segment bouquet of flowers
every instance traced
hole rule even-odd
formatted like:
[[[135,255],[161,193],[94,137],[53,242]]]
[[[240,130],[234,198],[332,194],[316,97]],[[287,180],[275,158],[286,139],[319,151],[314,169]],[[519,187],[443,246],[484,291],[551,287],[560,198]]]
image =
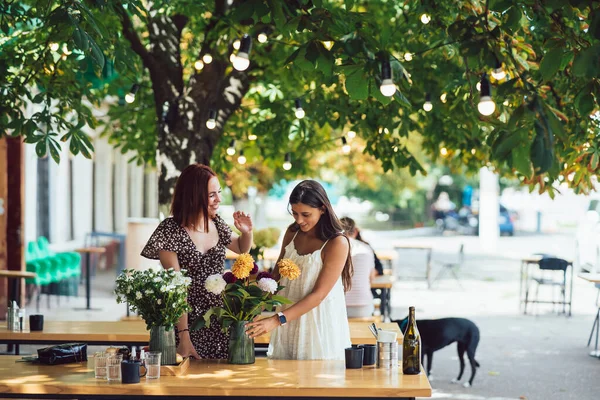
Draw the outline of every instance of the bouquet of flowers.
[[[224,331],[235,322],[251,321],[265,309],[271,309],[275,306],[292,303],[289,299],[276,295],[283,287],[267,272],[258,272],[258,268],[252,257],[246,253],[239,256],[234,263],[231,270],[222,274],[215,274],[208,277],[205,283],[205,288],[210,292],[221,296],[223,303],[223,307],[217,306],[210,309],[200,318],[194,322],[191,329],[197,329],[210,326],[210,318],[214,315],[221,324]],[[300,270],[297,265],[288,259],[283,259],[278,263],[280,276],[293,280],[300,276]]]
[[[115,291],[117,303],[128,303],[131,310],[138,313],[146,323],[149,330],[153,327],[166,327],[169,331],[177,323],[182,314],[191,310],[186,300],[188,287],[191,283],[191,279],[185,276],[186,270],[176,271],[172,269],[166,270],[161,268],[160,270],[125,270],[117,277]]]

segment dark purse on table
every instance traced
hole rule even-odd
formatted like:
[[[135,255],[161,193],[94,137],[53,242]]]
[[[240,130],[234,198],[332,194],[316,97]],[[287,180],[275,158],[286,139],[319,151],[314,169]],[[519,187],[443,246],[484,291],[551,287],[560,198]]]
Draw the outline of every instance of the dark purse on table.
[[[55,365],[71,363],[77,363],[87,361],[87,343],[65,343],[36,350],[38,353],[38,357],[37,361],[42,364],[51,365]]]

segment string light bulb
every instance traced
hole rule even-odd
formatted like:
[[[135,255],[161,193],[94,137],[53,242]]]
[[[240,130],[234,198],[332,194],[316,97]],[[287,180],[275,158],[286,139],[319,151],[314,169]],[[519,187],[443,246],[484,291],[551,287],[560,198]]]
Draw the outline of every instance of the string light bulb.
[[[252,39],[248,34],[244,34],[241,40],[240,47],[232,62],[234,68],[239,71],[244,71],[248,68],[250,64],[249,55],[251,49]]]
[[[492,71],[492,74],[491,74],[493,78],[499,81],[505,78],[506,77],[506,73],[503,68],[502,64],[497,58],[495,67]]]
[[[266,43],[268,39],[266,33],[262,32],[260,34],[259,32],[257,39],[259,43]]]
[[[139,85],[137,84],[133,84],[130,90],[130,92],[125,95],[125,101],[130,104],[134,102],[135,100],[136,95],[139,90]]]
[[[244,165],[247,161],[246,156],[245,158],[244,153],[242,149],[240,152],[240,154],[237,160],[240,165]]]
[[[58,51],[59,47],[59,44],[55,42],[53,42],[49,44],[49,46],[50,50],[55,52]]]
[[[481,114],[485,116],[488,116],[494,113],[495,109],[495,104],[492,99],[491,90],[491,86],[489,81],[487,78],[487,74],[484,73],[480,81],[481,85],[480,100],[478,104],[478,109]]]
[[[205,65],[206,64],[210,64],[213,60],[213,59],[212,55],[207,53],[203,55],[202,59]]]
[[[213,129],[216,127],[216,123],[217,111],[213,109],[212,109],[210,110],[209,111],[209,117],[207,121],[206,122],[206,126],[207,128],[212,130]]]
[[[295,116],[297,119],[301,119],[305,117],[305,112],[302,107],[301,104],[301,100],[297,98],[295,101]]]
[[[256,135],[252,133],[248,135],[248,140],[253,141],[257,140],[257,135]]]
[[[352,139],[356,137],[356,132],[351,130],[347,132],[347,137],[350,139]]]
[[[431,111],[433,107],[431,100],[431,96],[430,93],[426,93],[424,105],[423,103],[423,109],[427,112]]]
[[[431,21],[431,17],[426,13],[423,13],[420,17],[421,22],[426,25],[427,24]]]
[[[414,58],[413,57],[412,53],[408,52],[407,51],[404,55],[404,60],[406,61],[410,61]]]
[[[197,60],[194,64],[194,68],[198,71],[202,70],[204,68],[204,64],[203,61],[199,60]]]
[[[382,94],[387,97],[390,97],[394,95],[396,91],[396,87],[392,78],[392,73],[391,66],[389,60],[383,59],[381,65],[381,81],[380,90]]]
[[[285,154],[285,160],[283,164],[283,169],[287,171],[288,171],[292,168],[291,157],[291,152],[290,154],[289,152]]]
[[[229,156],[233,156],[236,152],[235,147],[235,141],[236,140],[232,139],[229,144],[229,146],[226,151],[226,152]]]
[[[351,147],[348,143],[346,137],[342,137],[342,151],[345,155],[346,154],[350,153],[351,149]]]

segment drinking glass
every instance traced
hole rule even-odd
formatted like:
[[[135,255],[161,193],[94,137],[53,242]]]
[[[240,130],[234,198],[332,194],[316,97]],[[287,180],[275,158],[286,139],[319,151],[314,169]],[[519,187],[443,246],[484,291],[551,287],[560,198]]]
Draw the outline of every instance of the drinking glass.
[[[145,355],[145,365],[147,370],[146,379],[156,379],[160,377],[161,353],[162,352],[147,352]]]
[[[108,381],[121,381],[121,364],[123,360],[123,354],[111,354],[107,359],[107,373]]]
[[[110,354],[103,352],[97,352],[94,354],[95,376],[96,379],[102,379],[107,380],[107,359]]]

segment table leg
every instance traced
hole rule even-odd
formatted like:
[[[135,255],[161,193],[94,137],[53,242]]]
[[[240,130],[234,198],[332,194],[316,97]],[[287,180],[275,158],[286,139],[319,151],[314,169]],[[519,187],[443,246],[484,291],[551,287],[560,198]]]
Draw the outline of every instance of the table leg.
[[[382,318],[382,322],[386,322],[387,320],[387,306],[388,308],[387,293],[388,289],[382,287],[381,292],[381,301],[380,305]]]
[[[589,346],[594,335],[594,331],[596,333],[595,342],[595,350],[591,352],[590,351],[590,356],[596,357],[600,357],[598,353],[598,338],[599,334],[598,330],[600,327],[600,306],[597,311],[596,317],[595,317],[588,341],[587,346]]]
[[[79,308],[79,310],[98,310],[96,309],[91,308],[91,257],[91,253],[87,252],[86,255],[86,307],[84,308]]]

